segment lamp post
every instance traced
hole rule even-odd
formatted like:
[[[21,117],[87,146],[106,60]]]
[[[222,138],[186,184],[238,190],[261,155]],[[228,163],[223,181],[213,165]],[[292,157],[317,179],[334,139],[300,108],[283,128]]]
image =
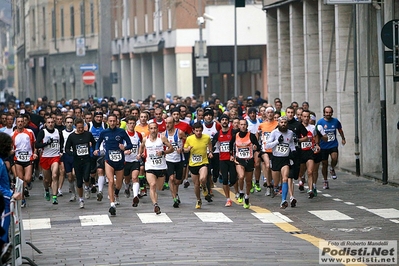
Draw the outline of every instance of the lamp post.
[[[202,17],[198,17],[197,22],[199,26],[199,58],[202,62],[203,57],[204,59],[203,35],[203,31],[204,17],[200,16]],[[201,76],[201,93],[205,98],[204,83],[204,76]]]

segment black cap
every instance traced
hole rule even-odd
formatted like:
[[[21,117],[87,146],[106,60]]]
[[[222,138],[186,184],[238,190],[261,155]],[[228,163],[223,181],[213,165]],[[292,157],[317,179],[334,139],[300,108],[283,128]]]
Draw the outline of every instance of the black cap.
[[[100,115],[103,116],[103,112],[101,112],[97,111],[99,112],[94,112],[94,116]]]
[[[248,114],[253,113],[257,113],[257,109],[253,107],[252,107],[248,109]]]
[[[225,118],[229,120],[229,116],[226,114],[222,114],[219,119],[220,122],[223,118]]]

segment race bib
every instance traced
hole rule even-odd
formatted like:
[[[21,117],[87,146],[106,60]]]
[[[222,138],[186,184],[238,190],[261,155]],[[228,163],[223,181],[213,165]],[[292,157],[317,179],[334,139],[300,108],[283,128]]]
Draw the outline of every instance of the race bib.
[[[157,166],[162,164],[162,156],[158,156],[155,154],[149,154],[149,158],[152,163],[152,165],[156,165]]]
[[[229,142],[224,142],[220,143],[220,152],[230,152],[229,146]]]
[[[53,142],[49,145],[50,149],[57,149],[58,150],[59,149],[59,145],[58,140],[54,140],[54,142]]]
[[[289,144],[283,143],[282,144],[278,144],[275,151],[277,156],[288,156],[289,154],[290,149],[288,145]]]
[[[192,154],[191,159],[193,163],[201,163],[203,159],[202,160],[202,155]]]
[[[331,132],[326,134],[328,135],[327,136],[328,140],[326,141],[330,142],[335,140],[335,134]]]
[[[247,159],[251,158],[251,156],[249,148],[238,148],[237,151],[237,157],[243,159]]]
[[[312,146],[312,142],[301,142],[301,148],[304,149],[310,149]]]
[[[84,156],[89,154],[89,148],[87,144],[80,144],[76,146],[76,152],[78,156]]]
[[[131,154],[137,154],[137,150],[138,146],[137,144],[134,144],[132,145]]]
[[[26,162],[30,161],[30,157],[28,153],[29,152],[19,152],[17,156],[17,160],[21,162]]]
[[[178,144],[178,143],[173,142],[172,144],[171,142],[172,148],[173,146],[174,151],[177,151],[179,147]]]
[[[122,155],[120,151],[116,150],[110,150],[109,153],[109,159],[114,162],[118,162],[122,160]]]
[[[268,139],[270,135],[270,133],[268,132],[264,132],[263,136],[263,140],[265,143]]]

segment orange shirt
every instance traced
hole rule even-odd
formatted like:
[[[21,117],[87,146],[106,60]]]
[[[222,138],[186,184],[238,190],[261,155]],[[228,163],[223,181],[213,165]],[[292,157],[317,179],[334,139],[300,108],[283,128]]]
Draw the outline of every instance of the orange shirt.
[[[272,151],[272,149],[266,149],[266,146],[267,140],[271,132],[278,126],[278,122],[273,120],[274,121],[268,122],[270,121],[265,121],[259,125],[258,131],[261,131],[261,135],[260,135],[262,142],[262,151],[265,152],[271,153]]]
[[[150,133],[149,131],[148,124],[144,125],[144,126],[139,124],[135,126],[135,131],[141,133],[142,137],[148,137]]]

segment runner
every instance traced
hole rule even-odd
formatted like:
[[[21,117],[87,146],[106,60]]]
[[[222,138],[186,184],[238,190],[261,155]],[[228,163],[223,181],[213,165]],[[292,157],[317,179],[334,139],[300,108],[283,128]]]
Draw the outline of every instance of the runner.
[[[127,127],[126,131],[131,141],[132,145],[132,149],[125,151],[125,159],[126,163],[124,169],[124,174],[125,194],[128,199],[130,196],[130,188],[132,182],[133,200],[132,206],[137,208],[139,201],[139,196],[138,198],[140,188],[139,179],[138,179],[140,168],[140,163],[142,159],[139,152],[140,146],[143,140],[142,135],[138,132],[135,131],[136,121],[137,123],[137,118],[133,116],[128,116],[126,119]]]
[[[167,166],[165,158],[165,154],[173,153],[174,149],[165,136],[161,136],[158,131],[158,126],[156,122],[150,122],[149,127],[150,135],[146,138],[144,138],[140,150],[139,154],[146,155],[145,168],[147,181],[150,187],[150,196],[154,207],[154,211],[157,215],[161,213],[161,211],[157,201],[158,201],[157,189],[161,190],[163,186],[166,173]],[[168,147],[164,150],[164,146]]]
[[[116,114],[110,114],[108,117],[109,128],[101,132],[93,153],[97,157],[100,153],[99,148],[104,140],[105,154],[105,171],[108,181],[108,192],[110,203],[109,213],[113,216],[117,215],[116,214],[116,205],[119,205],[119,191],[122,185],[123,180],[124,156],[124,151],[127,150],[132,149],[132,144],[128,135],[125,130],[117,127],[118,122]],[[115,187],[115,192],[114,189],[114,174],[116,178]],[[126,146],[124,145],[124,141],[126,142]]]
[[[227,114],[223,114],[220,119],[221,125],[221,129],[213,136],[212,145],[215,148],[217,141],[219,146],[220,154],[219,156],[220,160],[220,169],[222,177],[223,189],[225,194],[226,200],[225,206],[228,207],[232,206],[232,201],[230,198],[230,187],[235,185],[237,179],[237,175],[236,168],[234,162],[234,158],[230,154],[230,142],[233,137],[232,129],[229,125],[229,118]]]
[[[328,158],[331,157],[331,161],[330,174],[332,179],[338,179],[334,169],[338,162],[338,147],[339,145],[336,136],[337,129],[342,139],[342,146],[346,144],[344,133],[342,129],[342,125],[338,119],[332,117],[333,113],[333,108],[330,106],[324,106],[323,113],[324,117],[320,119],[317,123],[317,129],[323,136],[320,141],[321,154],[322,158],[322,173],[324,180],[324,184],[323,189],[329,189],[329,186],[327,178]]]
[[[192,179],[194,183],[194,189],[197,200],[196,209],[200,209],[202,206],[202,201],[200,195],[200,184],[202,187],[203,195],[208,202],[212,202],[212,199],[210,195],[206,185],[208,174],[208,163],[209,165],[208,157],[212,159],[212,144],[209,135],[203,134],[203,125],[199,122],[195,122],[193,126],[194,135],[189,136],[186,141],[184,145],[184,152],[189,153],[189,169],[191,173]]]
[[[279,119],[277,128],[270,133],[268,140],[266,144],[266,149],[272,149],[273,156],[271,161],[272,163],[272,171],[273,179],[278,179],[281,173],[282,181],[282,200],[280,206],[281,209],[284,209],[288,207],[287,197],[288,191],[288,182],[292,155],[291,155],[294,150],[295,152],[294,135],[293,131],[288,129],[288,120],[286,116],[279,117]]]
[[[72,117],[66,117],[65,121],[66,127],[62,132],[65,144],[63,148],[63,152],[62,163],[65,170],[66,175],[68,179],[69,185],[69,190],[72,195],[68,201],[72,202],[76,201],[75,178],[75,174],[73,170],[73,164],[74,160],[72,156],[65,152],[65,146],[69,136],[74,132],[73,123],[74,121]],[[56,196],[61,196],[62,194],[62,190],[58,189],[58,195]]]
[[[52,204],[58,204],[57,194],[58,192],[59,170],[59,165],[61,160],[63,144],[64,142],[62,134],[58,130],[54,128],[54,119],[51,117],[47,117],[45,121],[45,128],[39,131],[35,146],[38,149],[42,149],[42,154],[40,160],[40,166],[42,167],[44,176],[43,181],[45,192],[45,197],[47,201],[50,201],[50,194],[49,189],[50,183],[52,190]]]
[[[255,152],[260,151],[260,147],[259,142],[255,135],[248,131],[248,121],[245,119],[241,119],[239,123],[240,131],[234,135],[230,143],[230,151],[231,155],[235,158],[236,169],[238,177],[239,191],[239,195],[238,202],[241,203],[244,201],[243,207],[248,210],[250,206],[249,200],[249,196],[252,186],[252,180],[253,172],[255,167],[255,163],[254,156]],[[246,184],[246,191],[244,194],[244,179]]]
[[[33,170],[33,162],[37,157],[37,150],[34,148],[36,139],[32,130],[24,128],[24,115],[19,115],[16,120],[17,126],[11,137],[13,141],[14,159],[16,172],[17,176],[23,180],[24,184],[24,190],[22,202],[20,207],[26,207],[26,198],[30,196],[28,187],[31,187],[31,181]]]
[[[93,136],[90,132],[84,130],[84,120],[80,118],[76,118],[75,123],[76,131],[69,135],[65,147],[65,151],[69,156],[73,156],[73,167],[76,175],[77,183],[77,187],[79,199],[79,206],[81,209],[84,208],[83,190],[83,181],[85,185],[84,189],[86,194],[90,193],[89,183],[90,173],[90,163],[86,163],[90,161],[90,147],[94,147],[96,145],[95,140]]]

